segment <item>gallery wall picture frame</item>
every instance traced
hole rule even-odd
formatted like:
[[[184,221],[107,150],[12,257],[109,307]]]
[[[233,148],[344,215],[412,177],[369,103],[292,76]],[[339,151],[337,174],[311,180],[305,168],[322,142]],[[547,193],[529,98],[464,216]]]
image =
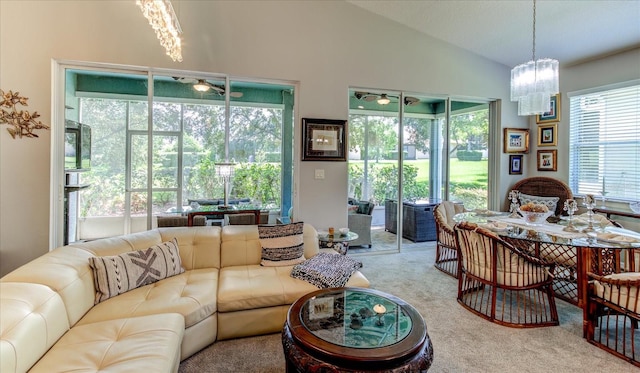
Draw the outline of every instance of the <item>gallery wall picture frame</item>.
[[[554,122],[560,122],[561,106],[561,94],[559,93],[550,97],[550,111],[542,114],[536,115],[536,123],[538,124]]]
[[[551,150],[537,150],[537,167],[538,171],[557,171],[557,149]]]
[[[557,123],[553,123],[551,124],[544,124],[538,125],[538,143],[537,145],[542,147],[547,146],[557,146]]]
[[[520,128],[504,128],[503,132],[504,136],[504,153],[528,153],[529,149],[529,130]]]
[[[346,144],[347,120],[318,119],[311,118],[302,118],[302,161],[346,161]]]
[[[523,155],[510,155],[509,158],[509,174],[512,175],[519,175],[523,174]]]

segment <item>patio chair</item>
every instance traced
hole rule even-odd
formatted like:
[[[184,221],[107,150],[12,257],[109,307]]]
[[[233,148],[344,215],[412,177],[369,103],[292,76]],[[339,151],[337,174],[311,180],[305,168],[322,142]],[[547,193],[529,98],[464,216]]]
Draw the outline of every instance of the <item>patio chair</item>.
[[[552,283],[555,264],[546,262],[522,252],[493,233],[472,223],[462,222],[454,227],[459,248],[458,302],[471,312],[492,322],[505,326],[526,328],[558,325],[559,321],[553,292]]]
[[[255,225],[255,215],[252,213],[241,213],[237,214],[226,214],[224,218],[225,222],[224,225]],[[260,213],[259,224],[268,224],[269,216],[269,211],[261,211]]]
[[[456,278],[458,277],[458,249],[454,229],[455,223],[453,220],[453,215],[466,211],[463,205],[449,201],[443,201],[435,207],[434,212],[437,240],[435,262],[435,267],[447,274]]]
[[[181,216],[175,215],[177,216],[157,216],[157,227],[177,227],[188,226],[188,216]],[[206,226],[206,216],[197,215],[193,217],[193,226]]]
[[[372,245],[371,231],[372,215],[375,204],[368,201],[355,202],[358,207],[356,211],[348,215],[348,227],[350,231],[358,234],[358,239],[349,242],[349,246],[368,246],[370,249]],[[355,203],[350,201],[350,204]]]

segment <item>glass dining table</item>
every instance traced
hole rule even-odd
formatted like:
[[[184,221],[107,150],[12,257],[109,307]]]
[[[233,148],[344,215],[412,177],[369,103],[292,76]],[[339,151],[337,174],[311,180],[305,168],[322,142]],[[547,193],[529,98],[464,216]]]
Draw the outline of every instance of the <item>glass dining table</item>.
[[[588,272],[603,275],[624,272],[635,272],[640,270],[638,262],[640,255],[640,233],[614,226],[607,220],[599,220],[589,225],[587,221],[574,218],[572,222],[575,232],[568,228],[568,221],[562,219],[555,223],[528,224],[521,216],[514,217],[508,213],[483,210],[460,213],[452,217],[455,222],[465,221],[475,223],[479,226],[491,230],[507,242],[528,254],[556,264],[554,276],[554,292],[557,297],[585,310],[588,282]]]

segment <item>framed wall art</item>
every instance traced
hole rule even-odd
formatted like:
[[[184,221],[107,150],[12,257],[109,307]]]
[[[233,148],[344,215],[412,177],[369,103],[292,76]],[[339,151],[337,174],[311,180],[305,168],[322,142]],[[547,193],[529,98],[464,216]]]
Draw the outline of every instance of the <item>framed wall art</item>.
[[[542,114],[536,115],[536,122],[539,124],[544,123],[555,122],[559,122],[560,120],[561,107],[560,104],[560,93],[550,97],[550,111]]]
[[[529,150],[529,129],[513,128],[504,128],[504,153],[527,153]]]
[[[346,142],[347,120],[318,119],[302,118],[302,137],[303,141],[302,152],[302,161],[346,161]]]
[[[546,124],[538,125],[538,146],[557,146],[557,123],[552,124]]]
[[[537,167],[538,171],[557,171],[557,149],[551,150],[537,150]]]
[[[509,174],[514,175],[521,175],[523,172],[523,155],[510,155],[509,158]]]

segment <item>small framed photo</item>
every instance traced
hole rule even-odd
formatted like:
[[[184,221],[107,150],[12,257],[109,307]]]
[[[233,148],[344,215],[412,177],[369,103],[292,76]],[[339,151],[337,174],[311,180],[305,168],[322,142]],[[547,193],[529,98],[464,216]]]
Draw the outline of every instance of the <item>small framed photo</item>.
[[[528,153],[529,149],[529,129],[511,128],[504,128],[504,153]]]
[[[560,104],[560,93],[550,97],[550,111],[542,114],[536,115],[536,120],[537,124],[553,122],[559,122],[560,120],[561,107]]]
[[[334,314],[334,297],[322,297],[320,298],[313,298],[309,300],[309,319],[311,320],[331,318]]]
[[[523,155],[510,155],[509,158],[509,174],[514,175],[519,175],[523,174]]]
[[[308,118],[302,118],[302,137],[303,141],[302,152],[302,161],[346,161],[346,142],[347,120],[314,119]]]
[[[557,123],[552,124],[543,124],[538,126],[538,146],[557,146]]]
[[[557,171],[557,149],[551,150],[537,150],[537,167],[538,171]]]

